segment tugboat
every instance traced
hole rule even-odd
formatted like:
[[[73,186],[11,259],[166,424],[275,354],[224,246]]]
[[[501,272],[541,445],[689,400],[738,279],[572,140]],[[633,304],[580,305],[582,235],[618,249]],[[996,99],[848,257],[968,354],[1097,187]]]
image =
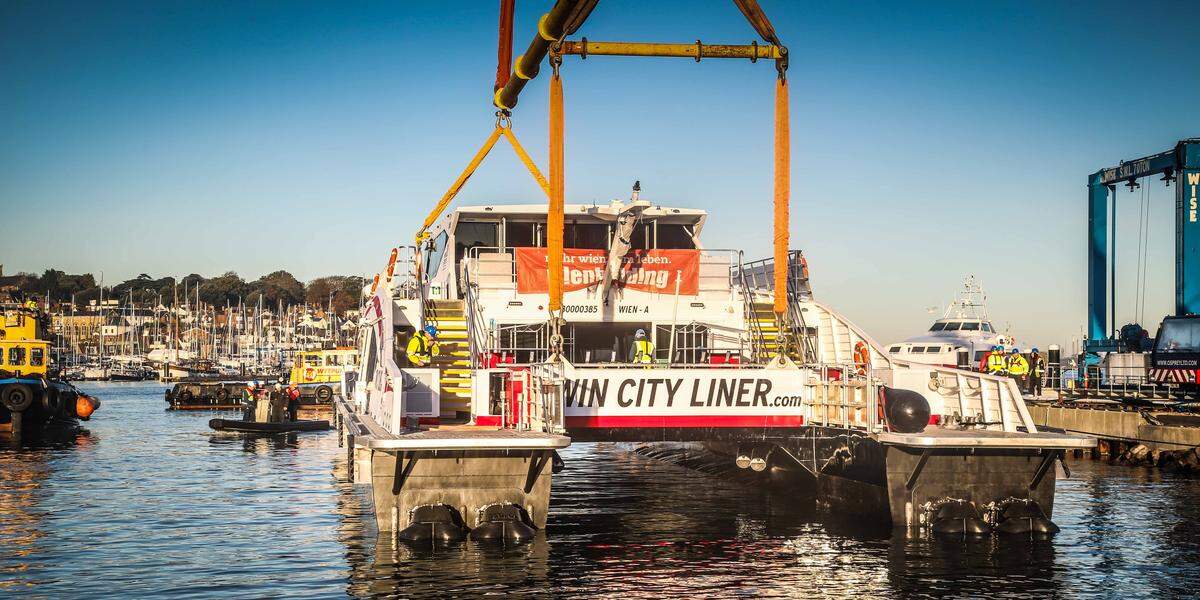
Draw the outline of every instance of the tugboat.
[[[51,366],[50,343],[46,338],[48,319],[32,304],[24,306],[13,303],[4,303],[0,308],[3,312],[3,327],[0,331],[0,435],[6,435],[15,440],[32,437],[54,425],[70,425],[74,419],[88,420],[101,404],[99,400],[80,391],[60,376],[59,371]]]
[[[296,354],[287,382],[297,384],[302,394],[301,398],[304,402],[325,405],[330,405],[334,395],[342,393],[341,386],[342,373],[347,368],[353,370],[358,364],[358,349],[351,347],[341,347],[330,349],[305,351]]]

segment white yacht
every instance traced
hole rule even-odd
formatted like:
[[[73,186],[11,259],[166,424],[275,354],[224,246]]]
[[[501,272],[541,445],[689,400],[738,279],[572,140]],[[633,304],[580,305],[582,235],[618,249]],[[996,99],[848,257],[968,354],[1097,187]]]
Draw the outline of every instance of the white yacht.
[[[1008,349],[1015,343],[1011,335],[1000,333],[988,318],[986,310],[986,296],[981,284],[970,274],[964,280],[964,287],[947,307],[942,317],[936,320],[925,333],[888,346],[887,353],[894,358],[916,363],[945,366],[976,366],[993,347],[1000,346]]]

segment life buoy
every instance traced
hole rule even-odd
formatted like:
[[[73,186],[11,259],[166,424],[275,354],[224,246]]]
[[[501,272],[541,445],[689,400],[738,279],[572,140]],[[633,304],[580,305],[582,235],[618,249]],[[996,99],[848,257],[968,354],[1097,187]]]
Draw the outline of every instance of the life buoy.
[[[305,369],[304,373],[304,377],[305,381],[313,381],[315,378],[316,372],[314,368],[310,367]]]
[[[870,364],[870,350],[868,346],[865,342],[860,340],[855,345],[853,355],[856,371],[860,375],[866,375]]]
[[[806,280],[809,279],[809,270],[807,261],[805,257],[801,253],[800,258],[800,262],[801,272],[802,278]]]

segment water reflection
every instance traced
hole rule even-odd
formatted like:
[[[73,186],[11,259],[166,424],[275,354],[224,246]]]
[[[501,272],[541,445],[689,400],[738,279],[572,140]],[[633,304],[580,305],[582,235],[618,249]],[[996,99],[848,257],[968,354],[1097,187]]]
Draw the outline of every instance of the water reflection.
[[[498,549],[468,542],[436,551],[410,548],[364,526],[347,558],[351,564],[350,596],[502,593],[618,596],[629,599],[677,596],[856,597],[866,594],[911,597],[1033,597],[1091,595],[1176,595],[1200,581],[1200,534],[1194,500],[1200,490],[1194,480],[1172,481],[1168,490],[1141,490],[1142,483],[1156,485],[1155,479],[1090,461],[1075,464],[1076,479],[1063,483],[1056,519],[1065,529],[1057,538],[1036,539],[993,536],[977,540],[949,540],[907,535],[818,512],[811,497],[793,490],[764,490],[751,486],[739,475],[700,465],[706,473],[666,463],[670,456],[645,457],[617,445],[577,445],[566,451],[567,470],[555,478],[551,521],[544,535],[520,548]],[[1161,544],[1182,548],[1161,566],[1151,566],[1145,554]],[[356,503],[345,514],[346,524],[368,520],[367,504]],[[1139,508],[1140,519],[1130,519],[1131,503],[1142,503],[1146,492],[1159,501]],[[1133,495],[1120,500],[1107,497],[1118,490]],[[345,485],[344,498],[360,493]],[[676,461],[698,466],[692,458]]]
[[[38,558],[45,550],[45,540],[52,513],[44,504],[51,496],[45,484],[53,476],[55,455],[76,446],[87,448],[92,441],[87,430],[72,428],[47,432],[32,444],[28,439],[23,442],[5,438],[0,441],[0,592],[14,592],[31,589],[39,582]]]
[[[657,453],[653,459],[624,446],[580,443],[563,453],[568,468],[554,479],[550,524],[529,544],[508,548],[465,543],[434,551],[407,547],[375,531],[370,497],[346,481],[345,452],[328,432],[261,437],[215,434],[206,426],[213,413],[162,412],[161,385],[88,386],[105,400],[105,411],[87,425],[93,433],[47,447],[0,449],[0,596],[92,597],[370,597],[467,595],[586,596],[634,598],[764,596],[769,597],[970,597],[1191,596],[1200,583],[1200,480],[1088,461],[1072,461],[1073,479],[1060,482],[1054,518],[1063,531],[1049,541],[992,537],[969,542],[910,537],[819,513],[811,496],[793,489],[763,490],[723,463],[692,454]]]

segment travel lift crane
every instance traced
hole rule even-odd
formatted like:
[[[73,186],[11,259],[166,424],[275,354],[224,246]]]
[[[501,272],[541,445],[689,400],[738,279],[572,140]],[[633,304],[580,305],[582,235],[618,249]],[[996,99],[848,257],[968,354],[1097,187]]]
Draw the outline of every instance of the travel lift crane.
[[[416,236],[418,247],[428,239],[428,229],[446,208],[502,135],[508,140],[526,167],[548,196],[547,233],[548,304],[551,353],[558,357],[562,342],[564,185],[563,158],[563,98],[560,71],[563,56],[626,56],[691,58],[698,62],[705,58],[774,60],[777,72],[775,101],[774,221],[774,265],[788,265],[789,256],[790,134],[786,74],[789,54],[756,0],[732,0],[765,43],[754,42],[746,45],[703,44],[700,40],[689,44],[610,42],[589,41],[586,37],[574,42],[565,38],[578,31],[599,0],[559,0],[538,21],[537,30],[525,52],[512,62],[511,73],[506,67],[512,56],[512,23],[515,0],[501,0],[500,12],[497,77],[493,97],[497,118],[496,127],[485,143],[428,216]],[[548,55],[553,72],[550,84],[549,177],[545,178],[518,142],[511,129],[511,112],[526,84],[539,74],[541,63]],[[774,310],[781,333],[787,314],[787,268],[776,268],[774,274]],[[644,204],[634,202],[617,223],[631,224]],[[616,266],[606,271],[600,294],[606,300]],[[619,239],[609,257],[610,261],[626,248]],[[780,341],[779,357],[786,356],[787,344],[795,342],[785,338]]]
[[[1097,171],[1088,177],[1088,337],[1085,347],[1088,352],[1116,352],[1129,349],[1113,331],[1116,326],[1116,270],[1115,266],[1116,228],[1116,186],[1123,184],[1133,190],[1139,186],[1138,179],[1161,175],[1165,185],[1175,185],[1175,313],[1163,320],[1150,364],[1151,371],[1162,369],[1192,371],[1186,382],[1176,378],[1163,379],[1183,383],[1196,383],[1195,371],[1200,368],[1200,194],[1200,138],[1189,138],[1178,142],[1173,149]],[[1165,343],[1179,343],[1164,354],[1157,350]]]

